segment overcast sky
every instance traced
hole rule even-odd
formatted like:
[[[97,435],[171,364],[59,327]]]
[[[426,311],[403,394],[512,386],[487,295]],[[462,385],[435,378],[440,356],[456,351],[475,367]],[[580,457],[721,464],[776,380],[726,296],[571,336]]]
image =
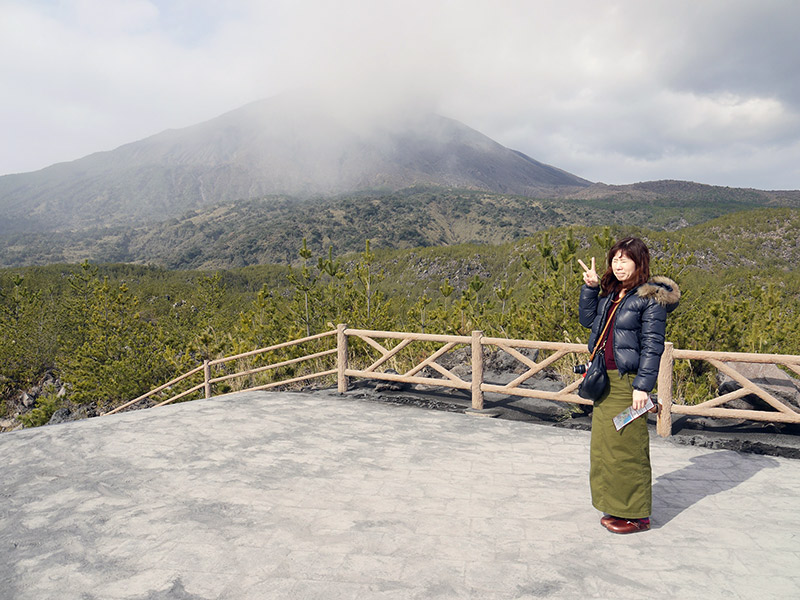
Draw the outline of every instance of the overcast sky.
[[[256,100],[299,88],[323,88],[339,92],[338,99],[362,108],[415,106],[454,118],[514,149],[592,181],[619,184],[661,179],[682,179],[711,184],[764,189],[800,189],[800,0],[163,0],[0,0],[0,174],[35,170],[135,141],[169,128],[187,127]]]

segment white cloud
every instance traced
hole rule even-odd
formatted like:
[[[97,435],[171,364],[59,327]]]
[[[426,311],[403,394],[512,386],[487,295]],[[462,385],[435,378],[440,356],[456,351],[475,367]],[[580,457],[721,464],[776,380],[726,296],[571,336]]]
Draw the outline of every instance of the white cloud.
[[[6,91],[0,98],[0,126],[8,143],[0,148],[0,173],[34,169],[139,139],[167,128],[191,125],[255,100],[297,87],[322,86],[331,101],[358,114],[384,107],[424,106],[458,119],[513,148],[587,178],[615,183],[668,178],[767,188],[800,188],[800,177],[792,164],[800,164],[800,61],[795,40],[800,18],[800,3],[777,0],[666,0],[598,2],[594,0],[340,0],[230,0],[224,4],[207,0],[0,0],[0,78]]]

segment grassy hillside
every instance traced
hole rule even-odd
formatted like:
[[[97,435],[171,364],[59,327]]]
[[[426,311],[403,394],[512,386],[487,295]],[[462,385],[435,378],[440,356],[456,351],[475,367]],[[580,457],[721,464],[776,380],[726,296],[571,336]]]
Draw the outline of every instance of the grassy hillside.
[[[610,235],[616,239],[629,235],[639,236],[647,241],[654,259],[653,271],[683,269],[683,276],[712,281],[731,272],[748,271],[752,281],[767,281],[778,273],[780,278],[800,278],[800,209],[781,208],[741,211],[676,231],[654,231],[642,227],[617,225],[609,228]],[[538,248],[546,237],[557,252],[570,231],[578,246],[577,257],[595,255],[600,263],[601,257],[595,238],[602,232],[599,226],[555,227],[515,241],[498,244],[461,244],[448,246],[378,251],[379,263],[387,274],[385,285],[389,293],[435,287],[446,277],[457,284],[466,282],[476,274],[494,284],[507,279],[512,282],[524,278],[523,259],[542,263]],[[676,266],[682,261],[689,261],[685,267]]]

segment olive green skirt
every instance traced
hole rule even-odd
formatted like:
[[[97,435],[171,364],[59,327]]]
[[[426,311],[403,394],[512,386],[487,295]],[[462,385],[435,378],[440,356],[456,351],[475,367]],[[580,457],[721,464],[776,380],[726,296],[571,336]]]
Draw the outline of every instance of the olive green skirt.
[[[649,434],[645,415],[626,425],[621,431],[617,431],[613,422],[614,417],[632,404],[632,389],[633,374],[627,374],[620,378],[617,370],[607,372],[612,385],[605,395],[593,407],[590,453],[590,483],[593,506],[602,512],[618,517],[631,519],[649,517],[652,509],[652,479],[649,449]]]

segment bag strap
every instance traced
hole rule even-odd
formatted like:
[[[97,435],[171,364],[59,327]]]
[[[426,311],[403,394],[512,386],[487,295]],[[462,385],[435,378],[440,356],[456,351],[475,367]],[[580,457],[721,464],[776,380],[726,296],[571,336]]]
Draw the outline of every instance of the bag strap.
[[[614,305],[608,316],[604,326],[601,333],[599,337],[596,345],[589,359],[590,362],[593,361],[596,354],[599,350],[604,348],[606,339],[605,335],[612,320],[614,314],[622,302],[622,298],[615,302],[611,300]]]

